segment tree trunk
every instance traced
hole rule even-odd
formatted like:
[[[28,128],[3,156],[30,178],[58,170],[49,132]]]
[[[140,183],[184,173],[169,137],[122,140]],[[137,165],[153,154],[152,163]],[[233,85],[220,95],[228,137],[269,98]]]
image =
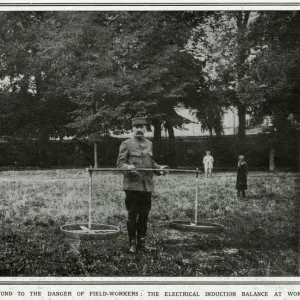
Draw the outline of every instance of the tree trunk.
[[[98,168],[98,151],[97,146],[98,146],[96,141],[95,143],[94,141],[94,167],[97,168]]]
[[[300,171],[300,136],[299,134],[298,141],[298,167],[297,165],[298,169],[297,167],[299,173]]]
[[[270,172],[274,172],[275,170],[275,150],[274,146],[270,146],[269,164],[269,170]]]
[[[238,150],[239,154],[244,154],[244,153],[246,149],[245,147],[246,143],[246,106],[242,104],[239,104],[237,108],[238,110],[238,117],[239,121],[238,130]]]
[[[64,132],[60,131],[59,136],[60,142],[64,142],[63,141],[65,135],[64,134]]]
[[[175,168],[177,168],[176,150],[175,143],[175,139],[174,130],[172,124],[168,121],[167,120],[166,125],[168,131],[169,139],[169,147],[170,159],[169,163],[170,167]]]
[[[75,145],[75,149],[76,157],[78,157],[78,158],[75,162],[75,164],[83,165],[83,154],[82,156],[83,151],[81,146],[79,142],[76,142]]]
[[[36,96],[40,99],[41,99],[44,93],[44,85],[42,77],[42,74],[39,70],[38,73],[37,71],[35,75],[36,91]]]
[[[160,162],[161,156],[162,141],[161,132],[161,126],[162,122],[159,120],[157,119],[153,121],[154,131],[153,147],[154,151],[154,158],[156,162]]]
[[[236,13],[236,20],[238,31],[238,64],[237,68],[238,84],[241,83],[245,76],[246,66],[245,62],[247,58],[247,39],[245,34],[251,12],[245,11],[246,12],[240,11]],[[239,99],[238,105],[237,105],[239,125],[238,130],[238,150],[239,154],[244,154],[245,150],[246,142],[246,110],[247,106],[243,103],[243,99]]]
[[[210,149],[206,149],[210,151],[212,150],[212,145],[213,135],[213,131],[211,127],[209,130],[208,148]]]

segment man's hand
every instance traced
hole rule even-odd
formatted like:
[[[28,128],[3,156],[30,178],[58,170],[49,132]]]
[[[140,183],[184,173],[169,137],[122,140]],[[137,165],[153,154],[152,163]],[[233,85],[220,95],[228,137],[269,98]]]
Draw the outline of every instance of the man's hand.
[[[162,166],[161,166],[159,170],[160,174],[161,175],[165,175],[169,173],[168,169],[167,171],[168,166],[166,165]]]
[[[128,170],[127,174],[131,176],[133,176],[137,174],[137,172],[134,165],[128,165],[127,170]]]

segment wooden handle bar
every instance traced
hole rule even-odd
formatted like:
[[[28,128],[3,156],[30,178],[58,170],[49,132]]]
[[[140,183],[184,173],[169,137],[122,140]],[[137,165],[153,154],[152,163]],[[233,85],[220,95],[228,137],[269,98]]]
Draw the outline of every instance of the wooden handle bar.
[[[165,171],[163,170],[170,172],[176,172],[181,173],[179,172],[194,173],[199,173],[199,171],[197,170],[178,169],[170,169],[166,168],[162,169],[144,168],[138,168],[130,170],[115,168],[89,168],[88,170],[89,172],[106,171],[115,171],[119,172],[130,171]]]

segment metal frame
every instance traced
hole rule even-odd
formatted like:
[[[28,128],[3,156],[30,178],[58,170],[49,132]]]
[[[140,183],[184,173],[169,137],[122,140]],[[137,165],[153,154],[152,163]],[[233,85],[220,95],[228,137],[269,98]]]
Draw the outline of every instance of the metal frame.
[[[91,216],[92,190],[92,176],[93,172],[113,171],[114,172],[125,172],[129,170],[118,168],[89,168],[88,170],[90,178],[89,199],[89,214],[88,229],[91,230],[92,217]],[[165,171],[169,172],[186,173],[195,173],[196,175],[196,191],[195,212],[195,223],[197,223],[198,202],[198,181],[199,169],[194,170],[182,169],[170,169],[166,168],[162,170]],[[145,168],[136,168],[135,171],[162,171],[161,169]]]
[[[89,185],[89,198],[88,227],[84,226],[87,224],[67,224],[60,227],[61,231],[65,233],[68,237],[72,237],[82,239],[109,239],[118,237],[120,233],[120,229],[116,226],[100,224],[92,224],[92,192],[93,176],[93,172],[125,172],[129,170],[117,168],[88,168],[90,178]],[[169,221],[170,228],[187,230],[192,229],[189,231],[201,231],[201,228],[207,231],[207,227],[212,228],[210,227],[214,226],[213,231],[216,231],[215,228],[220,228],[223,226],[219,224],[210,223],[203,226],[203,223],[199,223],[197,218],[198,212],[198,185],[199,169],[194,170],[182,169],[170,169],[166,168],[162,170],[161,169],[145,168],[136,168],[135,171],[164,171],[178,173],[189,173],[196,174],[195,202],[195,211],[194,224],[186,221]],[[74,229],[77,225],[82,230]],[[67,228],[72,228],[71,230]],[[105,229],[107,226],[107,230]]]
[[[164,170],[168,172],[179,173],[191,173],[196,175],[195,198],[195,204],[194,209],[195,207],[194,224],[189,221],[175,220],[171,220],[169,223],[169,227],[175,229],[186,231],[208,233],[219,232],[223,231],[224,227],[220,224],[209,222],[198,222],[198,191],[199,169],[194,170],[188,169],[171,169],[165,168]],[[90,175],[92,172],[103,171],[123,172],[128,170],[124,169],[108,168],[89,168]],[[145,168],[137,168],[133,170],[140,171],[158,171],[161,169]]]

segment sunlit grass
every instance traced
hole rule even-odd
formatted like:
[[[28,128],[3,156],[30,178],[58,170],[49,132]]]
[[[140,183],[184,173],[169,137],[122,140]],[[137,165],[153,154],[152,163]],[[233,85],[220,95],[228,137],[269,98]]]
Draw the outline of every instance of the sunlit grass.
[[[125,226],[126,216],[122,186],[122,175],[118,173],[98,173],[93,176],[92,211],[92,222],[97,223],[111,224],[121,227],[122,233],[119,238],[112,241],[84,242],[78,243],[64,239],[59,230],[60,226],[67,223],[88,222],[89,192],[89,174],[75,170],[53,170],[49,171],[12,171],[0,173],[0,220],[2,227],[0,249],[0,275],[15,276],[19,275],[34,276],[138,276],[293,276],[296,269],[295,225],[294,201],[296,197],[295,174],[249,173],[248,188],[246,199],[239,199],[236,195],[234,173],[218,173],[211,179],[205,179],[202,175],[198,180],[198,220],[207,220],[222,224],[227,228],[223,234],[200,234],[176,231],[168,227],[169,220],[195,220],[195,197],[196,179],[194,174],[172,174],[155,178],[156,185],[149,222],[148,241],[158,248],[158,252],[147,254],[147,265],[142,264],[143,258],[140,254],[136,257],[128,257],[126,250],[127,239]],[[29,269],[20,261],[36,257],[40,257],[39,263]]]

